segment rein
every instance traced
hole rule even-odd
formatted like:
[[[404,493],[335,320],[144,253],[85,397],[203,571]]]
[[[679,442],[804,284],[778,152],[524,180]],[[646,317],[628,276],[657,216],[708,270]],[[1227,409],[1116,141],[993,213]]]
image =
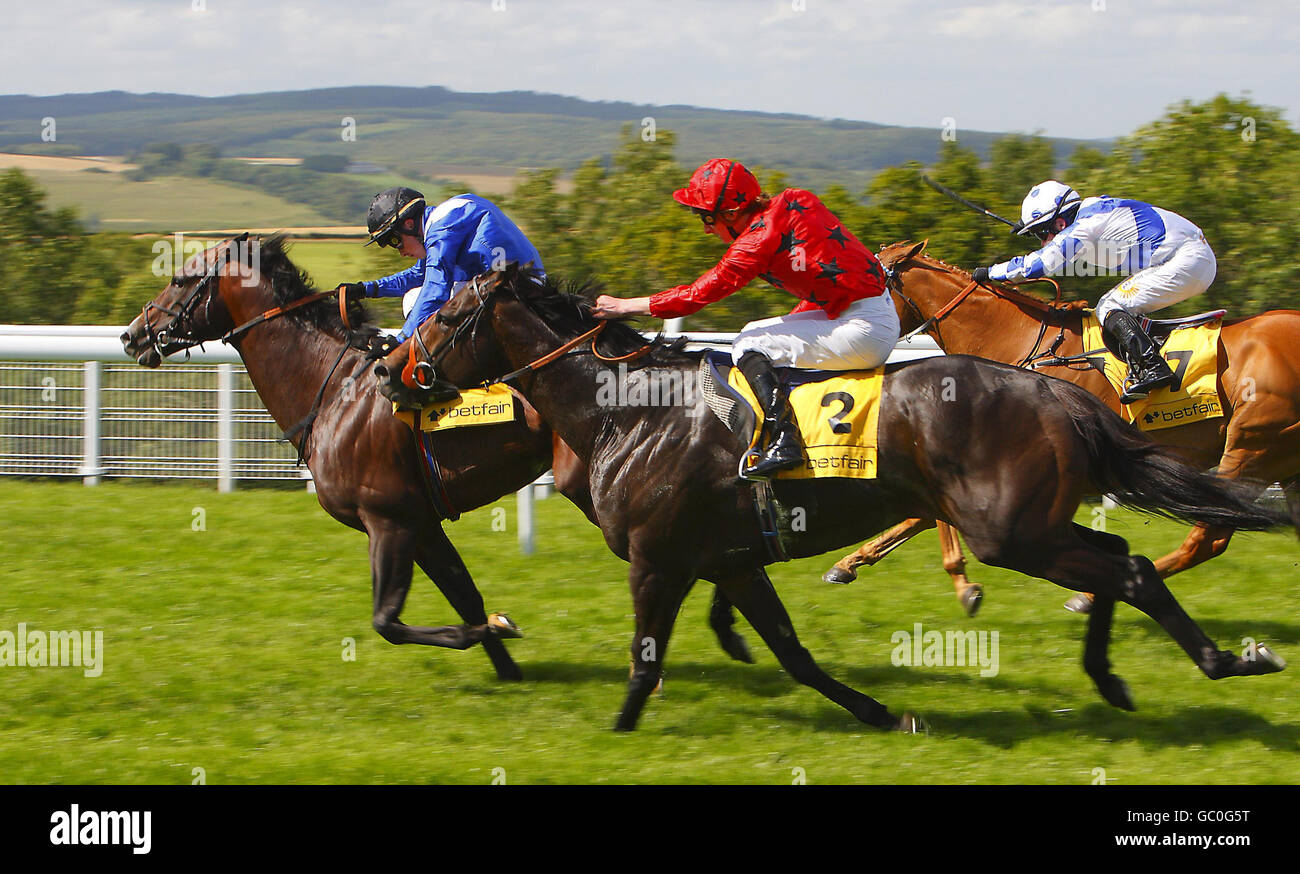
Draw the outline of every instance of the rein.
[[[966,300],[975,289],[979,288],[1010,302],[1030,305],[1044,314],[1040,321],[1039,332],[1029,352],[1017,363],[1016,367],[1025,367],[1040,359],[1055,355],[1055,351],[1064,340],[1064,325],[1049,350],[1035,357],[1048,328],[1046,314],[1052,311],[1054,306],[1061,302],[1061,287],[1052,277],[1029,279],[1026,283],[1049,283],[1055,288],[1055,297],[1050,304],[1020,292],[1006,284],[994,282],[984,284],[973,280],[944,305],[916,328],[900,338],[900,342],[933,329],[937,331],[939,323]],[[898,292],[912,309],[920,315],[920,308],[902,290],[901,276],[894,274],[897,278]]]
[[[479,277],[475,277],[470,286],[479,299],[479,304],[471,314],[454,329],[452,333],[430,353],[418,328],[408,347],[408,360],[401,375],[402,382],[410,388],[429,390],[433,385],[437,364],[454,346],[456,340],[466,326],[475,325],[493,299],[496,287],[484,295],[478,283]],[[591,342],[591,354],[605,363],[617,363],[639,359],[651,351],[653,345],[648,343],[630,353],[619,356],[607,356],[600,353],[595,342],[610,322],[602,320],[598,325],[520,368],[502,376],[482,382],[481,389],[508,382],[530,372],[536,371],[570,352],[587,341]],[[429,384],[422,384],[420,380],[424,374],[428,374]],[[417,344],[424,359],[417,358]]]

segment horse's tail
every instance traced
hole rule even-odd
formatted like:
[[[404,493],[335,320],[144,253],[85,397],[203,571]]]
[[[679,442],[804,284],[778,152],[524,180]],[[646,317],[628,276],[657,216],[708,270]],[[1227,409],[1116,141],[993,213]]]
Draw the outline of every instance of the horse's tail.
[[[1191,467],[1171,450],[1157,445],[1109,409],[1100,399],[1072,383],[1051,379],[1049,388],[1062,404],[1088,449],[1091,482],[1102,492],[1112,494],[1119,503],[1145,512],[1187,522],[1247,530],[1265,530],[1291,524],[1289,513],[1257,502],[1260,486],[1244,481],[1227,480]]]

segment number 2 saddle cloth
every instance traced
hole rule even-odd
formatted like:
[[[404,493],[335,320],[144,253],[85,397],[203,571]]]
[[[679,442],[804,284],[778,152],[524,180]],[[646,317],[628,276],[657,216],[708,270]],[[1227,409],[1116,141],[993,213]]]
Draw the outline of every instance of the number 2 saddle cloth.
[[[1153,390],[1147,398],[1121,407],[1121,414],[1142,430],[1152,431],[1220,417],[1224,414],[1218,391],[1219,334],[1225,310],[1218,310],[1183,319],[1165,320],[1142,319],[1142,323],[1175,373],[1175,381],[1170,387]],[[1126,363],[1109,349],[1104,340],[1101,327],[1092,311],[1085,311],[1083,324],[1084,355],[1092,366],[1102,372],[1118,394],[1122,394],[1128,370]]]
[[[806,448],[804,465],[778,474],[779,480],[835,477],[874,479],[877,474],[877,425],[885,366],[869,371],[831,371],[777,368],[778,376],[789,391],[790,401]],[[746,456],[742,456],[741,468],[750,453],[760,452],[764,447],[760,444],[763,413],[744,375],[733,365],[729,353],[712,350],[702,358],[699,376],[701,392],[715,413],[747,446]]]

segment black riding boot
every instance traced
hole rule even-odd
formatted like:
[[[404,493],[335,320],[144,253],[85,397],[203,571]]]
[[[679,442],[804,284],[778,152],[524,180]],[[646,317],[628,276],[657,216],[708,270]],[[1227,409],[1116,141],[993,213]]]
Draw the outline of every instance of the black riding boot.
[[[1117,309],[1108,315],[1103,328],[1112,335],[1128,366],[1129,372],[1121,402],[1127,404],[1147,397],[1152,390],[1169,385],[1174,381],[1174,373],[1161,355],[1156,345],[1142,329],[1139,321],[1133,314]]]
[[[766,478],[781,470],[797,467],[804,461],[803,445],[785,389],[780,383],[770,359],[759,352],[749,351],[742,356],[738,366],[747,379],[764,413],[763,434],[767,441],[766,451],[759,461],[746,467],[743,473],[744,477],[759,479]]]

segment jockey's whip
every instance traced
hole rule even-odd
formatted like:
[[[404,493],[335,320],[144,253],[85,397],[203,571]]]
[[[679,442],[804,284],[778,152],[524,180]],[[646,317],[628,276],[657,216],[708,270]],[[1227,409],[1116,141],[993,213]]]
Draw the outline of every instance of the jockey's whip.
[[[1014,228],[1018,228],[1019,223],[1008,220],[965,198],[948,188],[932,180],[921,173],[921,179],[932,188],[940,193],[973,210]]]

